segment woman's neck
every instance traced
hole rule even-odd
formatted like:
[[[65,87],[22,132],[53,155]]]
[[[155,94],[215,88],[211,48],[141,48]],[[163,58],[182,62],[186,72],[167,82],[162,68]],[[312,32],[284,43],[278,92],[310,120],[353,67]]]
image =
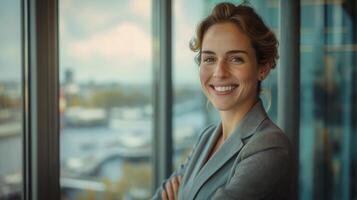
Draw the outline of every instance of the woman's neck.
[[[227,111],[220,111],[220,115],[222,123],[222,128],[223,138],[224,142],[230,135],[241,121],[250,109],[255,105],[258,100],[258,98],[256,98],[245,102],[241,104],[235,108]]]

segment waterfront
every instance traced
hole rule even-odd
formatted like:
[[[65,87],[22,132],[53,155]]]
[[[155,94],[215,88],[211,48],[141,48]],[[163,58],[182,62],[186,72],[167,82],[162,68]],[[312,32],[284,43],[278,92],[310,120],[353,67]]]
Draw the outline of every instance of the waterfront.
[[[106,183],[119,184],[124,184],[128,181],[127,174],[130,170],[138,176],[145,176],[152,171],[151,157],[152,129],[152,119],[148,117],[138,119],[134,118],[129,120],[114,119],[106,125],[102,126],[80,127],[68,127],[64,126],[60,131],[60,154],[62,195],[69,199],[78,199],[83,192],[90,190],[96,191],[98,194],[102,194],[107,190]],[[185,112],[181,108],[179,114],[174,116],[173,123],[174,121],[175,163],[184,159],[180,158],[190,149],[204,123],[204,118],[201,111],[189,109]],[[0,176],[2,180],[9,180],[9,177],[17,177],[16,182],[10,187],[15,187],[16,191],[21,188],[22,166],[22,134],[16,134],[9,137],[3,137],[0,141]],[[150,181],[150,176],[143,180],[147,182],[141,189],[146,196],[151,194]],[[141,193],[136,191],[141,187],[131,187],[129,191],[124,191],[123,195],[129,192],[133,195]],[[3,181],[0,186],[5,187],[9,186],[9,182]],[[0,196],[5,194],[0,192]]]

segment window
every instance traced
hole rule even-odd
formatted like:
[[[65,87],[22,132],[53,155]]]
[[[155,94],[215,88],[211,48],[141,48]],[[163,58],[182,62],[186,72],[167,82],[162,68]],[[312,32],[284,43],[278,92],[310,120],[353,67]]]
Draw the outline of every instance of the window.
[[[184,162],[190,151],[197,139],[200,132],[208,122],[206,118],[207,112],[205,105],[205,98],[201,90],[199,78],[199,69],[197,65],[194,61],[195,54],[189,48],[189,42],[195,34],[195,27],[198,22],[203,16],[203,1],[198,1],[179,0],[174,1],[173,12],[173,79],[174,83],[173,126],[173,138],[175,150],[174,153],[174,166],[177,167]]]
[[[356,55],[357,50],[356,25],[356,9],[354,1],[302,1],[301,8],[301,94],[300,153],[300,198],[305,200],[316,199],[357,199],[357,186],[356,135],[356,96],[357,92],[356,85]]]
[[[152,48],[151,13],[151,2],[138,0],[132,1],[88,1],[84,2],[65,0],[60,2],[60,65],[61,79],[60,102],[61,124],[60,144],[61,158],[61,186],[62,198],[77,199],[100,198],[147,199],[151,196],[152,168],[151,159],[152,117],[152,65],[151,52]]]
[[[0,143],[0,199],[20,199],[22,196],[22,176],[23,167],[22,154],[23,124],[23,107],[22,84],[22,68],[21,19],[21,1],[1,1],[0,4],[0,62]]]

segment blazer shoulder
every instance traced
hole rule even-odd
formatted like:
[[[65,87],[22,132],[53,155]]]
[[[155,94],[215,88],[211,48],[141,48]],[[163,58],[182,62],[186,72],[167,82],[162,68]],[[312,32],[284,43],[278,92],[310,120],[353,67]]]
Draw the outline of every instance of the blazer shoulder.
[[[279,149],[284,151],[288,154],[292,153],[291,152],[291,144],[290,140],[284,132],[273,122],[268,118],[267,118],[257,127],[256,131],[246,144],[245,152],[250,154],[255,152],[262,151],[270,149]]]

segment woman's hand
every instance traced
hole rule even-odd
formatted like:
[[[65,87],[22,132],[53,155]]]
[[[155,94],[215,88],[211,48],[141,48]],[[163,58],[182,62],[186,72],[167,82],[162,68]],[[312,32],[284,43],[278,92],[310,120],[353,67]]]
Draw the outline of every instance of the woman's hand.
[[[173,177],[165,183],[165,189],[162,193],[161,196],[163,200],[176,200],[177,198],[178,192],[182,177],[181,176],[177,176]]]

